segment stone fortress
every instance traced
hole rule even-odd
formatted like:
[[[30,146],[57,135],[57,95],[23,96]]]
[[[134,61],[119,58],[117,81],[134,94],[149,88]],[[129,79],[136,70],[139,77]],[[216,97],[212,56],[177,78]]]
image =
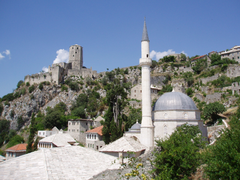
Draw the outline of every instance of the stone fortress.
[[[88,69],[83,66],[83,48],[77,44],[75,45],[70,46],[69,51],[69,62],[67,63],[61,62],[48,67],[48,72],[30,75],[25,76],[24,81],[25,83],[29,82],[30,86],[31,85],[35,83],[38,84],[45,81],[48,81],[52,83],[59,84],[64,81],[64,76],[82,76],[83,78],[88,77],[94,78],[94,77],[98,76],[98,75],[97,71],[93,71],[92,68]]]

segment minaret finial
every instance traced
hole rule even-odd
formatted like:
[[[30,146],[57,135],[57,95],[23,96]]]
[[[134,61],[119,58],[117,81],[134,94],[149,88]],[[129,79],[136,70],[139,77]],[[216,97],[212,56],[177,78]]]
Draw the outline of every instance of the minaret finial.
[[[149,41],[149,39],[146,25],[146,17],[144,17],[144,24],[142,37],[142,41]]]

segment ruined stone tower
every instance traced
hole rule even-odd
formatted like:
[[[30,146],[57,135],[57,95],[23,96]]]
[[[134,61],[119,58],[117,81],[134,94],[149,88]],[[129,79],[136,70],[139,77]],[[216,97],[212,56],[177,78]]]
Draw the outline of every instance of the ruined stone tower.
[[[68,75],[81,75],[81,73],[83,65],[83,48],[80,46],[76,44],[77,45],[74,45],[70,46],[69,51],[69,64],[71,64],[71,68],[68,72]]]

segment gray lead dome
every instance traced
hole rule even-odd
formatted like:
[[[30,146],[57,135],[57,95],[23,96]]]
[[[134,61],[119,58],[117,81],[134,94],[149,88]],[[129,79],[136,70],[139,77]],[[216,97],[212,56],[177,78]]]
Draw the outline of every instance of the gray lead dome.
[[[156,102],[153,108],[153,111],[172,110],[198,110],[195,104],[191,98],[185,94],[178,92],[171,92],[163,94],[160,98],[159,96],[159,98]]]

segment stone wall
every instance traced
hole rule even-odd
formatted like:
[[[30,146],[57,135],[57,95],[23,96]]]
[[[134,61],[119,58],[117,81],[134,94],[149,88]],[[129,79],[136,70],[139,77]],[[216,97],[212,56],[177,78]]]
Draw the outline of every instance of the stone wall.
[[[201,80],[203,84],[207,84],[205,83],[218,79],[220,77],[218,73],[213,76],[205,78],[200,78],[200,80]]]
[[[239,64],[235,64],[233,65],[229,65],[227,69],[227,75],[226,73],[227,77],[230,77],[231,78],[240,76],[240,65]]]
[[[217,101],[221,101],[221,99],[222,93],[213,93],[215,94],[210,94],[206,96],[205,101],[207,104],[210,103],[216,102]]]

